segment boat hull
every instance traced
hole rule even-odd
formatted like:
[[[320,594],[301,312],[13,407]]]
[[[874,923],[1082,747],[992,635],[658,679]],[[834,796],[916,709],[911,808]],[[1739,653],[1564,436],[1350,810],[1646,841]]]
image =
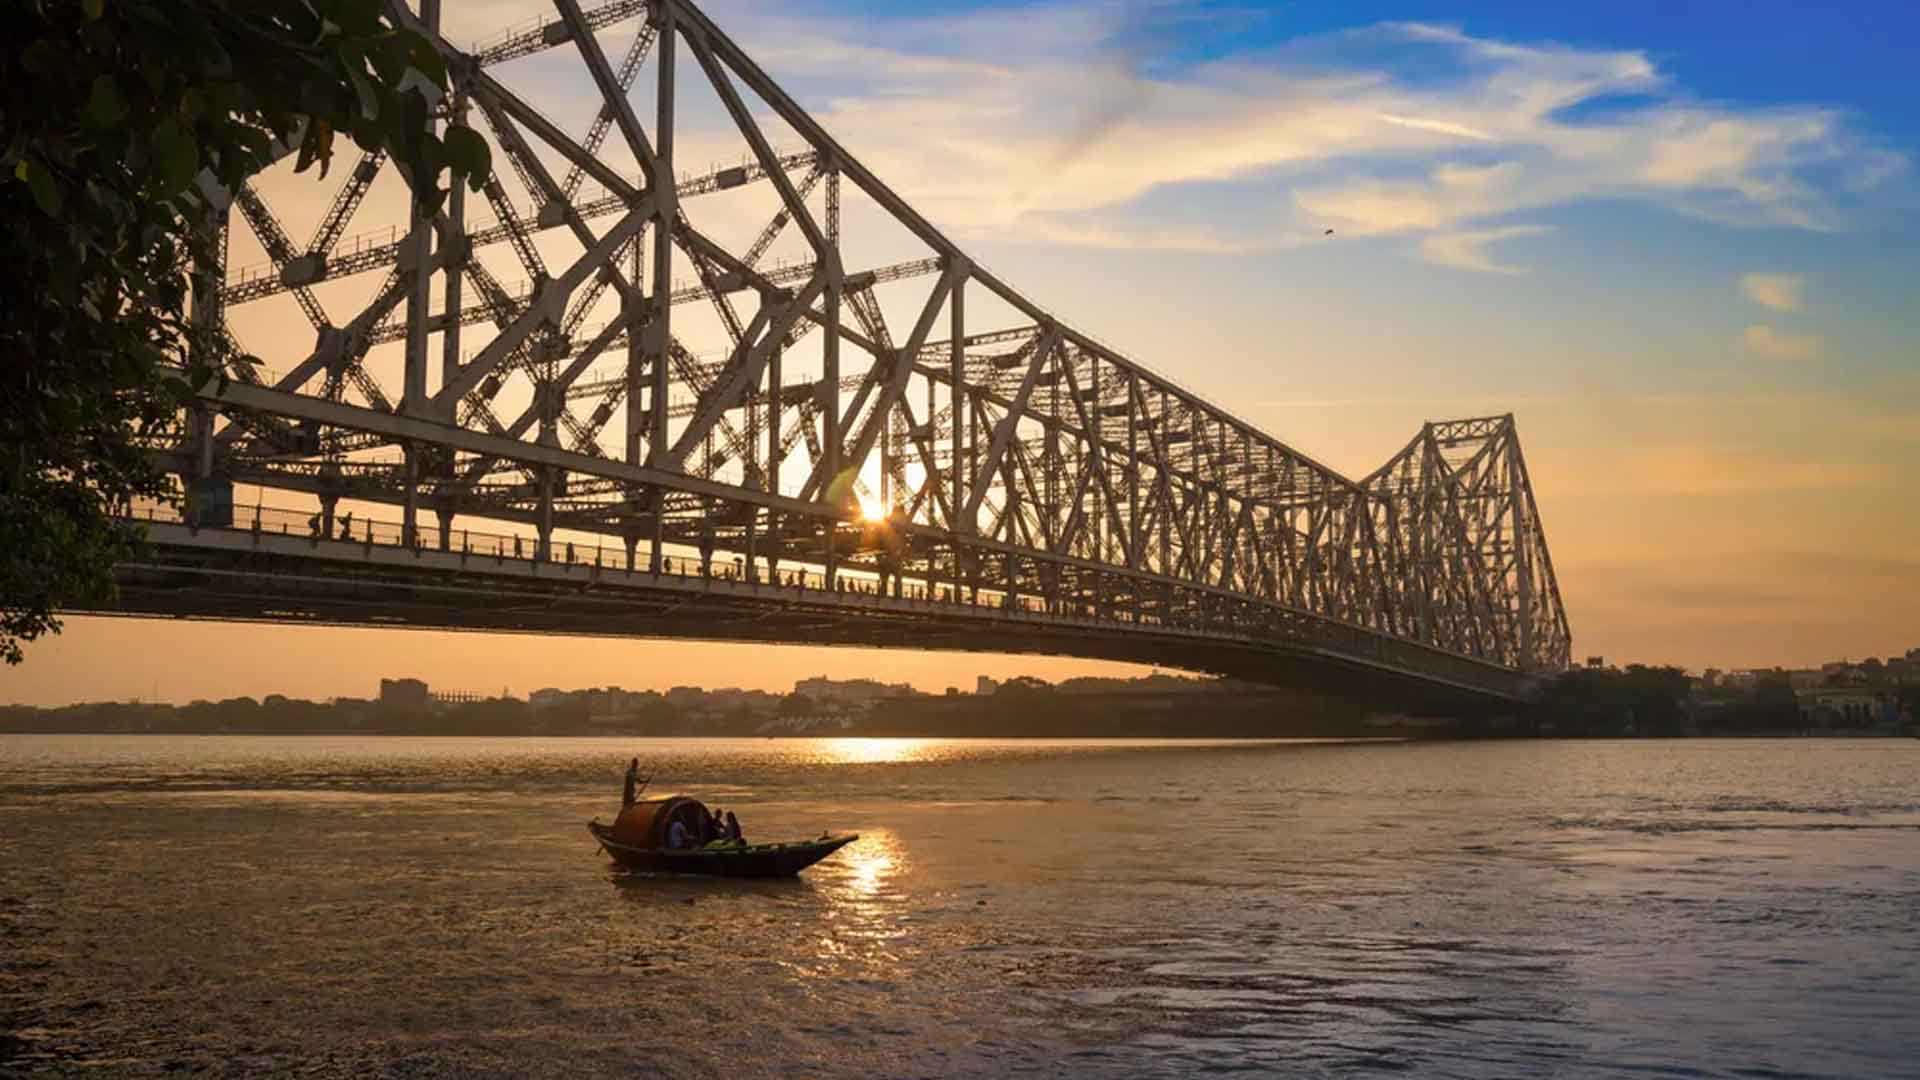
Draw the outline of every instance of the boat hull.
[[[612,840],[612,828],[592,821],[587,828],[605,852],[625,869],[632,871],[751,878],[791,877],[858,838],[857,834],[829,836],[817,840],[730,848],[705,848],[685,850],[634,847]]]

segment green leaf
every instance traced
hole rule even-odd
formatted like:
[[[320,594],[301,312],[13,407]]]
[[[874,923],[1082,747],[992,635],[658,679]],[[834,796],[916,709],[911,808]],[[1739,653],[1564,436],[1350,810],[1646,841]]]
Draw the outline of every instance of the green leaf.
[[[332,127],[316,117],[308,124],[301,142],[295,167],[295,173],[303,172],[317,161],[320,165],[320,176],[325,177],[331,160],[333,133]]]
[[[490,149],[485,139],[470,127],[455,123],[446,129],[443,139],[446,160],[456,177],[465,176],[472,191],[478,191],[484,186],[490,172]]]
[[[112,76],[102,73],[94,79],[89,99],[82,116],[83,123],[91,128],[104,129],[118,126],[129,114],[129,106]]]
[[[59,217],[62,206],[61,193],[51,173],[37,162],[31,159],[23,159],[15,169],[16,177],[27,183],[32,195],[42,211],[51,217]]]
[[[180,193],[193,181],[200,168],[198,143],[192,132],[182,129],[178,123],[170,119],[157,125],[152,134],[152,149],[156,167],[155,186],[161,195],[168,196]]]

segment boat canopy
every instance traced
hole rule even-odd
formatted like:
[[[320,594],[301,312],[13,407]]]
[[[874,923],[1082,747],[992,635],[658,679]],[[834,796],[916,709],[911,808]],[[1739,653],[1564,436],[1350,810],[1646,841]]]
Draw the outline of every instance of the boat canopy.
[[[697,845],[713,838],[707,835],[708,810],[701,802],[690,797],[674,795],[638,801],[621,812],[612,829],[611,838],[618,843],[632,847],[646,849],[664,849],[671,824],[677,820],[684,826],[690,839]]]

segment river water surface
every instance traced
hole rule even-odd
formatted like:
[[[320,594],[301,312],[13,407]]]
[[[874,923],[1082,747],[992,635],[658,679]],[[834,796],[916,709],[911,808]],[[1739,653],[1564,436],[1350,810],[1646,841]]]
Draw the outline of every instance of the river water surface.
[[[882,740],[647,740],[0,736],[0,1072],[475,1075],[854,1076],[1531,1075],[1920,1076],[1920,743],[1909,740],[1371,744]],[[624,761],[636,752],[659,773],[654,783],[738,811],[751,840],[855,829],[863,838],[796,881],[749,883],[617,876],[581,826],[616,810]]]

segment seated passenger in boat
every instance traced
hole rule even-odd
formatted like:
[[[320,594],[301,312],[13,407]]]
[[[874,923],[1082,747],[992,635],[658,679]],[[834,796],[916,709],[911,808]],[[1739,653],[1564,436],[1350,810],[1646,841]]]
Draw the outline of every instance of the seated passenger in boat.
[[[666,847],[671,850],[684,850],[691,846],[688,831],[683,823],[677,819],[672,821],[668,828],[666,840]]]
[[[736,816],[730,811],[723,815],[715,814],[709,821],[709,839],[703,846],[709,849],[732,849],[744,847],[745,843]]]

